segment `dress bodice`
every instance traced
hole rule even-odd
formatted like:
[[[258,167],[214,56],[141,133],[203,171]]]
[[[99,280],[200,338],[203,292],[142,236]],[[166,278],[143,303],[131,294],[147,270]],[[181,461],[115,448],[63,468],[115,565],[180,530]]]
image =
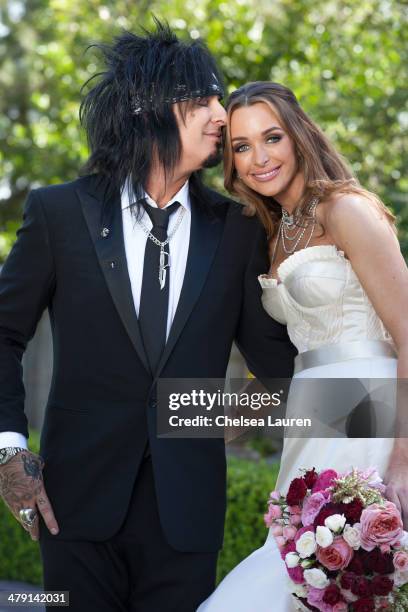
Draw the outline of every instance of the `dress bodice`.
[[[360,340],[384,340],[392,342],[391,337],[376,313],[349,261],[335,245],[317,245],[300,250],[294,253],[281,263],[278,269],[279,282],[275,279],[265,276],[260,276],[259,281],[263,289],[262,302],[267,313],[276,320],[287,325],[289,337],[300,353],[325,345],[343,342],[352,342]]]

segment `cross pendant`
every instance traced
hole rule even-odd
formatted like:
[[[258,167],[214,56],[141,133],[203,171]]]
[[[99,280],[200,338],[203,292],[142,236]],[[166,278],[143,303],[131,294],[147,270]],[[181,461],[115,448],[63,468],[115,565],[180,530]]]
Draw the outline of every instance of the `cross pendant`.
[[[167,272],[166,268],[170,268],[170,256],[169,252],[164,250],[164,246],[161,246],[160,250],[159,271],[159,281],[161,291],[165,287]]]

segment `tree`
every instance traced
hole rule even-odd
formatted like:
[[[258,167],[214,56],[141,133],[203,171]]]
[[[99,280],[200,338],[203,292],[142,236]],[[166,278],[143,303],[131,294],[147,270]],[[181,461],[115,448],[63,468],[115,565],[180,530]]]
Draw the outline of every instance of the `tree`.
[[[88,44],[97,41],[108,41],[122,28],[131,30],[152,25],[151,13],[168,20],[179,35],[195,38],[202,35],[218,59],[230,91],[246,81],[273,80],[286,84],[294,90],[304,108],[325,130],[339,149],[349,160],[363,185],[377,192],[398,215],[402,248],[408,256],[408,180],[404,175],[407,149],[404,134],[408,121],[405,84],[407,75],[407,3],[387,0],[245,0],[175,0],[171,3],[121,0],[91,0],[84,4],[67,0],[3,0],[0,10],[0,191],[0,256],[4,258],[12,243],[22,204],[30,188],[37,185],[65,181],[75,177],[87,154],[85,137],[78,124],[78,112],[81,86],[98,70],[100,58]],[[209,173],[209,181],[219,189],[223,178],[219,169]]]

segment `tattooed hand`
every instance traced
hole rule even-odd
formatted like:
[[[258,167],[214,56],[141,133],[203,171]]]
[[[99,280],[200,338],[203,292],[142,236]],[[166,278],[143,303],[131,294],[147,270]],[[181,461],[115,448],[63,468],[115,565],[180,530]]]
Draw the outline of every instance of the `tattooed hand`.
[[[44,488],[42,473],[43,463],[41,457],[27,450],[20,452],[5,464],[0,466],[0,494],[15,517],[20,523],[19,511],[24,508],[33,508],[38,515],[30,529],[23,524],[24,528],[29,532],[33,540],[39,540],[38,512],[42,514],[45,524],[53,535],[57,534],[59,530],[52,508]]]

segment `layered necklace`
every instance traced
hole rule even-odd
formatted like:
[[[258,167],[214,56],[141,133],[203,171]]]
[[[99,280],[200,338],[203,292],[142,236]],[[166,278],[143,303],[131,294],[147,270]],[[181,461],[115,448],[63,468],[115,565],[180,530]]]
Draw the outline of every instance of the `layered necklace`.
[[[278,244],[281,240],[283,250],[287,255],[291,255],[296,251],[299,244],[305,234],[307,229],[310,228],[309,233],[302,248],[307,248],[312,238],[316,224],[316,209],[319,199],[315,196],[307,207],[305,212],[301,213],[296,210],[293,214],[290,214],[282,207],[282,216],[278,231],[277,238],[274,247],[272,257],[272,263],[274,262]]]

